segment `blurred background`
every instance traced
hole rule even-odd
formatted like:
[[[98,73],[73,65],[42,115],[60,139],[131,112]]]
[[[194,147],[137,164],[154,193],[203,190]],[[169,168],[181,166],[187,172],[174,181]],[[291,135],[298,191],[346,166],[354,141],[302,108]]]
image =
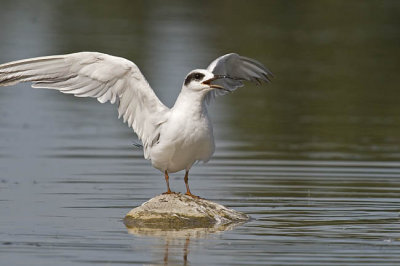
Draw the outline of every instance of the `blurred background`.
[[[272,84],[259,86],[248,84],[234,93],[217,99],[210,107],[216,139],[216,153],[210,163],[192,167],[191,188],[194,193],[250,214],[255,219],[235,230],[184,243],[152,237],[129,235],[120,220],[127,211],[166,189],[163,176],[142,158],[142,152],[134,147],[136,136],[117,117],[116,106],[102,105],[93,99],[79,99],[52,91],[30,89],[28,84],[0,88],[0,257],[9,265],[23,265],[28,258],[34,265],[81,263],[172,264],[181,263],[182,247],[190,250],[185,263],[231,265],[313,263],[372,263],[381,265],[399,262],[400,144],[400,91],[398,87],[400,28],[400,1],[394,1],[164,1],[125,1],[1,0],[0,17],[0,63],[31,57],[85,51],[97,51],[127,58],[137,64],[161,100],[169,107],[173,105],[187,73],[194,68],[204,68],[218,56],[231,52],[254,58],[266,65],[276,75]],[[171,183],[174,190],[184,192],[183,173],[176,173]],[[171,255],[165,260],[165,251]]]

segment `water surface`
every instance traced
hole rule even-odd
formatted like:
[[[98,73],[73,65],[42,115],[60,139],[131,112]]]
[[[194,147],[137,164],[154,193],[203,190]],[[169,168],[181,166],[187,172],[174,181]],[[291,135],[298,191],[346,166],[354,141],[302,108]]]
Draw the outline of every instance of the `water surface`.
[[[247,1],[207,3],[187,2],[95,1],[2,1],[0,12],[0,63],[35,56],[93,50],[129,58],[139,66],[162,101],[172,107],[185,76],[191,69],[204,67],[219,55],[233,51],[258,59],[270,68],[276,77],[272,85],[256,86],[250,84],[230,95],[220,98],[210,107],[217,145],[215,156],[208,164],[194,166],[189,179],[193,193],[251,215],[253,220],[225,232],[189,234],[185,237],[130,234],[121,220],[129,210],[165,190],[163,176],[142,158],[142,151],[135,148],[136,136],[117,117],[116,106],[98,104],[94,99],[79,99],[52,91],[31,89],[27,84],[0,89],[0,261],[2,265],[141,264],[180,265],[336,265],[395,265],[400,263],[400,112],[398,83],[399,57],[399,3],[395,1]],[[172,175],[171,186],[175,191],[184,191],[183,172]]]

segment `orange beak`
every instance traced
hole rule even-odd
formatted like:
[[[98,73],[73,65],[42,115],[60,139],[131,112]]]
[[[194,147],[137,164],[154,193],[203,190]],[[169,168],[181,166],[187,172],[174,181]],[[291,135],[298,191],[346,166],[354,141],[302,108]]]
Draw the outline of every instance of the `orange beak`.
[[[209,86],[212,88],[221,89],[226,91],[230,91],[229,90],[219,85],[213,84],[211,84],[212,81],[223,78],[227,78],[229,76],[221,75],[214,75],[214,77],[205,81],[204,81],[201,83]]]

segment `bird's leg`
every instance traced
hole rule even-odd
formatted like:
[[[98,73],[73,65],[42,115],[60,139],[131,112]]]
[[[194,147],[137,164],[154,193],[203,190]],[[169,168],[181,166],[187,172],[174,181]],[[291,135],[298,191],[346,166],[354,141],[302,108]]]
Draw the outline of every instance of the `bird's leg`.
[[[162,193],[165,194],[170,194],[174,193],[170,190],[169,182],[169,178],[167,170],[165,170],[165,178],[167,186],[167,192]]]
[[[189,172],[187,169],[185,175],[184,179],[187,191],[185,194],[194,198],[201,198],[192,194],[189,188],[188,180],[188,176]]]

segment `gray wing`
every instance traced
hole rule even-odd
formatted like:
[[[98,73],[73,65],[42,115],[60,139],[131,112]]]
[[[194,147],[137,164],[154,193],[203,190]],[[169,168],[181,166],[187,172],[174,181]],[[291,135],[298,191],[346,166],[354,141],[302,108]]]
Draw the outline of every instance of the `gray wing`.
[[[136,133],[143,143],[145,151],[145,157],[148,158],[147,147],[152,145],[159,132],[159,125],[165,121],[169,110],[157,97],[137,66],[132,62],[123,58],[95,52],[81,52],[72,54],[41,57],[22,60],[0,65],[0,86],[12,85],[21,82],[33,82],[32,87],[37,88],[55,89],[67,94],[72,94],[78,97],[93,97],[103,104],[108,101],[112,103],[119,102],[118,111],[119,115]]]
[[[244,85],[243,81],[247,80],[259,84],[263,81],[270,83],[273,75],[263,64],[253,59],[247,57],[241,56],[235,53],[230,53],[217,58],[206,68],[212,73],[218,75],[226,75],[232,78],[226,78],[217,80],[212,83],[222,86],[228,90],[232,91]],[[214,90],[210,91],[206,97],[207,102],[219,95],[223,95],[227,93],[227,91],[221,90]]]

